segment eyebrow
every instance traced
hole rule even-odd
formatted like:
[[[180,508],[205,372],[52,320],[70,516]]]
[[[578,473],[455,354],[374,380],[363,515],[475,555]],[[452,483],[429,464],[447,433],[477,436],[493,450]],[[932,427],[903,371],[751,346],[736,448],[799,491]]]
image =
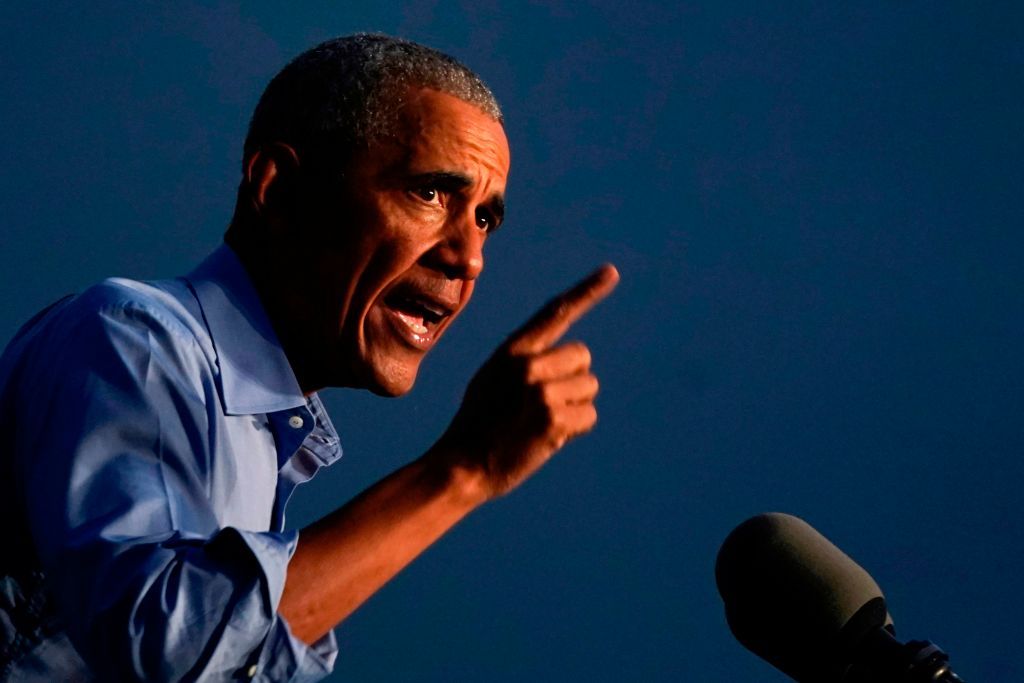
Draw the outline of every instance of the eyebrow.
[[[434,171],[425,173],[412,175],[408,180],[413,184],[421,186],[431,186],[446,192],[458,192],[473,184],[473,179],[462,173],[451,171]],[[505,204],[504,197],[496,192],[487,203],[488,208],[494,215],[497,224],[503,223],[505,213]]]
[[[434,171],[425,173],[412,175],[409,180],[414,184],[419,184],[433,186],[446,191],[456,191],[464,189],[472,184],[472,179],[464,174],[451,171]]]

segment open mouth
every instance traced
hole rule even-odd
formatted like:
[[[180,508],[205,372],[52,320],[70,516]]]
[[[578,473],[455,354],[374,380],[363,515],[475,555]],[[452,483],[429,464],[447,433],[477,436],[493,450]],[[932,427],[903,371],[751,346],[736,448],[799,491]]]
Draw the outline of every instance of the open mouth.
[[[432,342],[436,332],[441,323],[452,315],[457,304],[439,300],[433,296],[408,288],[400,288],[385,296],[384,303],[417,344],[422,345]]]

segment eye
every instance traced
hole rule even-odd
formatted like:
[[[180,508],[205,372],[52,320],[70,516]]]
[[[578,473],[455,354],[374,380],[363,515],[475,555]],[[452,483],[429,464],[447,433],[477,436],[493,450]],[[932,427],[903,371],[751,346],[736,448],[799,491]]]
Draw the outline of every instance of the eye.
[[[409,191],[415,196],[428,203],[434,203],[439,201],[440,195],[439,191],[436,188],[427,186],[428,187],[415,188]]]
[[[477,227],[481,228],[489,233],[497,229],[498,225],[498,222],[490,212],[484,209],[478,209],[475,218]]]

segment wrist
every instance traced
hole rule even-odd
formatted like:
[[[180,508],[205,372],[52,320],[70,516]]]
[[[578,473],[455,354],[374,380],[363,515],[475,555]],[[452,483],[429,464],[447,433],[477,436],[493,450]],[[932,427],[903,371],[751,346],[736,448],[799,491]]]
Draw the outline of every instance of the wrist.
[[[470,508],[475,508],[491,498],[490,488],[483,469],[474,463],[472,459],[443,439],[437,443],[423,456],[421,460],[431,478],[439,483],[457,502]]]

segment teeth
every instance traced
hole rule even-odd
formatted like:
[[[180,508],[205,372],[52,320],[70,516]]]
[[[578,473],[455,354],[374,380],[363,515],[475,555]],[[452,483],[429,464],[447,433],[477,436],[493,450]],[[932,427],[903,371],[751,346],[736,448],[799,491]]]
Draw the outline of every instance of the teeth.
[[[431,302],[418,299],[409,299],[409,302],[413,305],[425,311],[432,316],[439,319],[446,317],[448,314],[448,310]]]
[[[410,329],[413,333],[420,335],[426,335],[428,331],[427,327],[423,325],[423,321],[422,318],[417,318],[401,312],[397,312],[399,317]]]
[[[440,317],[444,317],[446,314],[446,310],[432,305],[427,303],[420,302],[420,306],[429,312],[436,316]]]

